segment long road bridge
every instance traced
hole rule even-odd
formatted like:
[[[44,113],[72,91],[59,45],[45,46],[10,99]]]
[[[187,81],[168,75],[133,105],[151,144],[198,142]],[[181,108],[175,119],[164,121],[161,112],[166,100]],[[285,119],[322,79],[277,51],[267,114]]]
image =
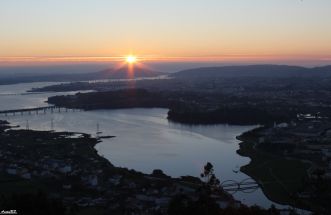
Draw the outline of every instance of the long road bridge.
[[[44,106],[44,107],[26,108],[18,109],[4,110],[0,110],[0,116],[11,116],[28,114],[29,115],[35,114],[37,115],[41,114],[45,114],[48,112],[52,113],[57,112],[67,112],[71,111],[73,112],[77,111],[81,111],[81,109],[72,109],[55,106]]]

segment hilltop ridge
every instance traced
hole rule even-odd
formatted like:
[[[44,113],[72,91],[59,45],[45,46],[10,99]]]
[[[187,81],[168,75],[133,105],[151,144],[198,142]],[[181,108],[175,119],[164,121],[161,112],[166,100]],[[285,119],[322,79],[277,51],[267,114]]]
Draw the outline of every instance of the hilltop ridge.
[[[171,74],[172,77],[179,78],[184,78],[188,77],[192,78],[214,77],[222,78],[239,77],[251,77],[277,78],[300,77],[308,77],[312,76],[317,77],[319,76],[324,77],[331,77],[331,65],[326,66],[309,68],[297,66],[279,65],[272,65],[266,64],[264,65],[254,65],[232,66],[208,67],[204,67],[192,69],[184,70]]]

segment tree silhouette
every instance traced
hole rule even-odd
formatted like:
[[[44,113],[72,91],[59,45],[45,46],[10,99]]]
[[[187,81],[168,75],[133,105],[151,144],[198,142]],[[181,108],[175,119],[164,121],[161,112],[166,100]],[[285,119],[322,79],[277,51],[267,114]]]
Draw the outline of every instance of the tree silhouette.
[[[220,189],[220,180],[215,176],[214,171],[213,165],[209,162],[206,162],[208,163],[204,166],[204,170],[202,174],[201,172],[201,177],[205,179],[205,183],[210,190]]]

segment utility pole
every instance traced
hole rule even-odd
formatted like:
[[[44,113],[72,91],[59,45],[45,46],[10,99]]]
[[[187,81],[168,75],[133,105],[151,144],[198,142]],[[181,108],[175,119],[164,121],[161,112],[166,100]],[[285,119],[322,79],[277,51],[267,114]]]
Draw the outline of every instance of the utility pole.
[[[97,125],[96,137],[99,138],[99,135],[103,132],[100,132],[100,126],[98,122]]]
[[[54,120],[55,119],[51,118],[51,131],[55,130],[54,129]]]
[[[30,130],[29,125],[29,121],[27,119],[26,121],[26,130]]]

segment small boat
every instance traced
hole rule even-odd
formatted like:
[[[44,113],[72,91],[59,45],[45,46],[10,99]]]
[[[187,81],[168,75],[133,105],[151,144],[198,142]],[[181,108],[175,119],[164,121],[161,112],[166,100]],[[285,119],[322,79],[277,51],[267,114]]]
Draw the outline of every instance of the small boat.
[[[238,173],[240,169],[238,165],[236,165],[235,169],[231,170],[235,173]]]

